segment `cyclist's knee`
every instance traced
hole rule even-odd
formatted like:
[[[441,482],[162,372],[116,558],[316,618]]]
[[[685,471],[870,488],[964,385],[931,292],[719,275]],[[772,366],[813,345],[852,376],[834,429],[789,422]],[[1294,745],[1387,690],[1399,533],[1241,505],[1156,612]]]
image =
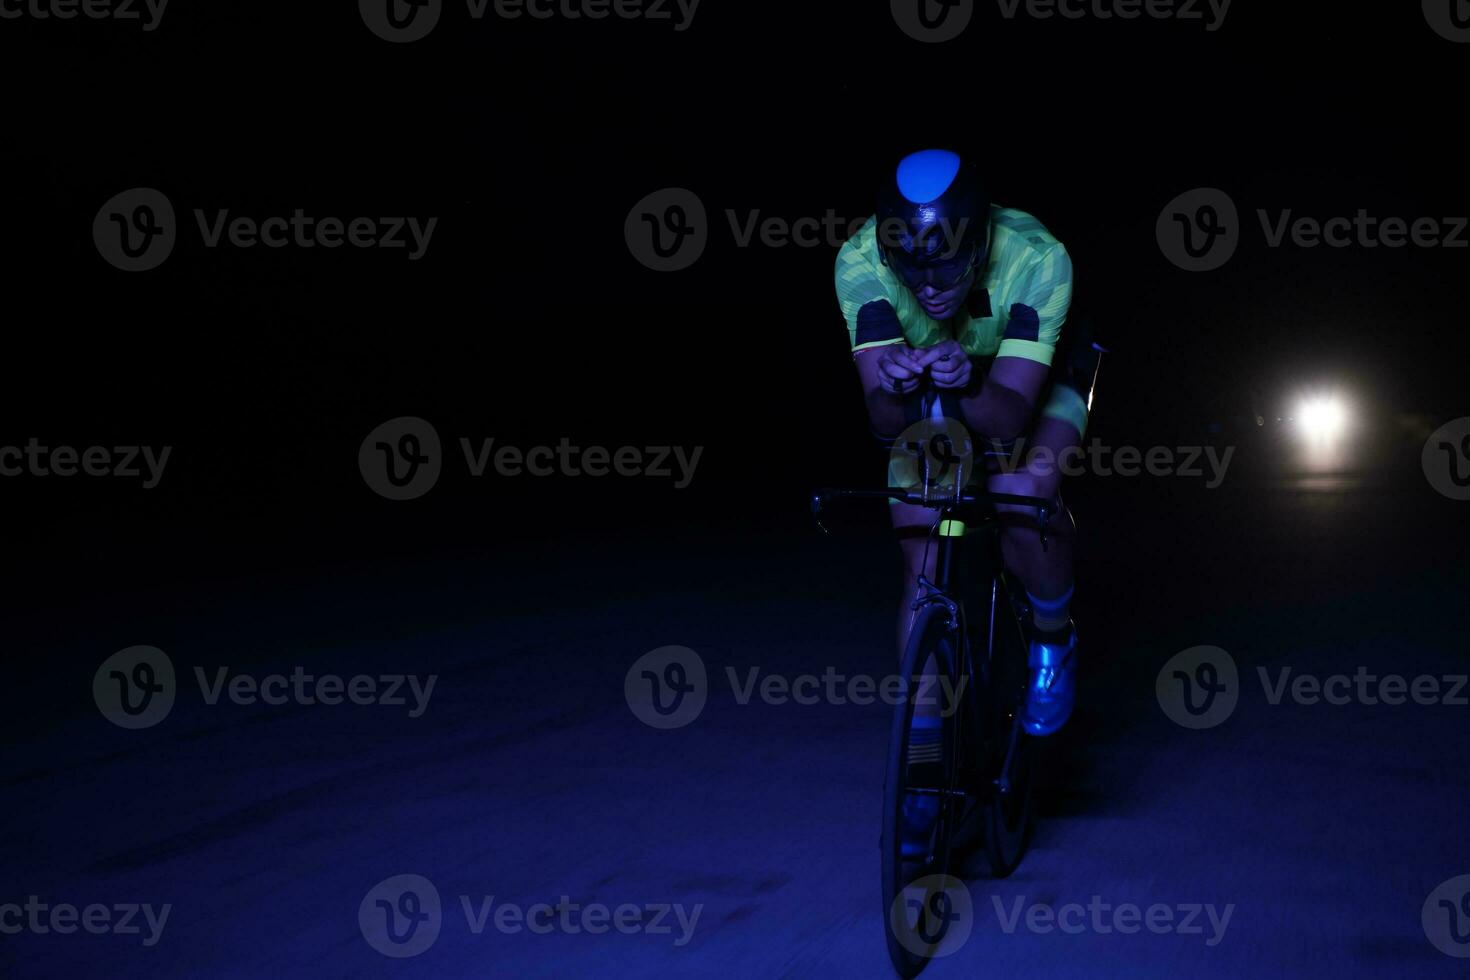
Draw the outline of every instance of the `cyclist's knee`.
[[[1037,498],[1055,502],[1060,488],[1060,474],[1048,468],[1039,465],[1033,460],[1011,473],[999,474],[990,478],[989,485],[990,492]],[[997,510],[1004,513],[1035,515],[1037,508],[1033,506],[997,503]]]

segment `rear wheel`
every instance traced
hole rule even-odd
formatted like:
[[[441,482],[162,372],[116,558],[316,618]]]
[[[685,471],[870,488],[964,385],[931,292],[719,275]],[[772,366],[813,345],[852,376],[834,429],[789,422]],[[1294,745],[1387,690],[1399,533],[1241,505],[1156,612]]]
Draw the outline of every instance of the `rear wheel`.
[[[951,614],[942,604],[923,607],[915,622],[900,671],[907,684],[907,697],[894,708],[884,789],[881,846],[883,916],[887,945],[892,962],[901,976],[914,977],[934,955],[942,955],[951,917],[946,914],[954,881],[951,877],[951,845],[965,808],[964,786],[959,781],[963,711],[941,711],[939,752],[910,752],[914,717],[920,698],[938,699],[943,706],[942,686],[919,682],[930,662],[937,676],[955,677],[960,632],[950,630]],[[904,813],[926,808],[937,812],[926,837],[904,853]]]
[[[1027,641],[1022,626],[1028,611],[1011,597],[1017,594],[1002,577],[995,594],[994,623],[994,645],[990,653],[988,676],[989,709],[986,713],[986,724],[990,726],[990,764],[986,770],[993,776],[985,812],[986,852],[992,873],[999,878],[1010,876],[1024,856],[1034,821],[1033,780],[1039,745],[1019,724],[1029,678]]]

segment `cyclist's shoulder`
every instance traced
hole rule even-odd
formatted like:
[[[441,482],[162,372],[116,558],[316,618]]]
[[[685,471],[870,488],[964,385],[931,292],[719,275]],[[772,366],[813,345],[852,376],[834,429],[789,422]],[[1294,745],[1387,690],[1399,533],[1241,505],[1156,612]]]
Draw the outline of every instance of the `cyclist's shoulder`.
[[[836,276],[839,289],[857,286],[872,288],[889,285],[889,273],[879,257],[878,249],[876,217],[871,216],[839,249],[835,265]]]
[[[1056,251],[1065,252],[1065,248],[1057,237],[1035,216],[1019,209],[994,205],[991,209],[992,237],[992,251],[1013,254],[1020,258],[1037,258]]]
[[[993,206],[992,211],[991,267],[997,285],[1013,284],[1018,288],[1043,282],[1057,284],[1069,282],[1072,274],[1070,257],[1063,243],[1036,217],[1018,209]]]
[[[845,262],[866,261],[877,261],[877,223],[876,216],[870,216],[843,244],[839,250],[838,259],[840,265]]]

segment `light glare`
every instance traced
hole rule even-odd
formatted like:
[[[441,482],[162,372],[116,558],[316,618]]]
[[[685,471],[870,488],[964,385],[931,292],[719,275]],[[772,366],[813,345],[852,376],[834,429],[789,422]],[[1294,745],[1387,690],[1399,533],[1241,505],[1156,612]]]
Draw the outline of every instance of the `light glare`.
[[[1340,399],[1330,396],[1308,398],[1300,407],[1297,414],[1297,419],[1306,435],[1322,439],[1329,439],[1339,434],[1345,426],[1347,417],[1346,409]]]

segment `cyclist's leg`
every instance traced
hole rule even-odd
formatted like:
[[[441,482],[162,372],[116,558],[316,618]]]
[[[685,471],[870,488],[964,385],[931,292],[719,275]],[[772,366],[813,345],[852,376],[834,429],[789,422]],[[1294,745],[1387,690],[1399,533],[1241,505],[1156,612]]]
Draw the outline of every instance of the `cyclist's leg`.
[[[1069,718],[1075,701],[1076,635],[1071,625],[1069,606],[1072,591],[1075,527],[1065,510],[1048,522],[1047,539],[1043,546],[1034,508],[997,504],[1002,522],[1002,551],[1007,567],[1023,582],[1033,611],[1028,654],[1030,678],[1022,725],[1033,737],[1056,733]],[[1082,434],[1086,427],[1085,400],[1071,387],[1054,385],[1024,450],[1025,455],[1014,472],[990,475],[988,485],[992,491],[1058,501],[1063,465],[1072,465],[1081,450]]]
[[[1021,581],[1031,596],[1047,600],[1059,599],[1071,589],[1073,577],[1073,550],[1075,531],[1069,513],[1059,513],[1048,523],[1046,544],[1044,549],[1038,533],[1035,509],[999,504],[1003,524],[1002,547],[1005,564]],[[988,487],[992,492],[1005,493],[1057,500],[1061,483],[1063,465],[1079,456],[1083,436],[1073,422],[1045,414],[1037,422],[1025,445],[1025,458],[1013,472],[999,472],[988,477]]]

